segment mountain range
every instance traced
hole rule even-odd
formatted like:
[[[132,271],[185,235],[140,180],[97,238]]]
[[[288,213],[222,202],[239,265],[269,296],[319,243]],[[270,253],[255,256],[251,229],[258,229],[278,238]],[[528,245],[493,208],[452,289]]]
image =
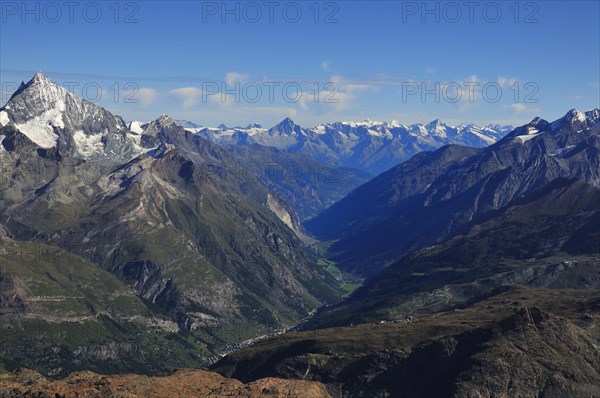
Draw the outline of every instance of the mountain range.
[[[512,130],[512,126],[491,125],[480,127],[472,124],[455,126],[450,126],[437,119],[428,124],[403,125],[396,121],[382,122],[366,120],[362,122],[347,122],[325,123],[313,128],[305,128],[298,125],[290,118],[286,118],[274,127],[267,129],[255,124],[242,127],[229,128],[223,125],[216,128],[207,127],[200,128],[185,121],[180,122],[183,126],[205,138],[219,144],[232,144],[239,145],[258,144],[310,156],[319,163],[358,169],[376,175],[410,158],[417,153],[426,150],[433,150],[448,144],[454,144],[477,147],[483,147],[492,144]]]
[[[425,152],[371,180],[306,224],[321,240],[328,240],[329,261],[347,272],[360,274],[366,279],[365,284],[340,303],[323,308],[295,330],[228,355],[211,368],[223,375],[250,382],[266,375],[323,382],[339,397],[395,396],[400,397],[591,396],[599,394],[598,330],[600,275],[600,162],[600,109],[583,113],[573,110],[552,123],[537,118],[486,149],[446,146],[434,152]]]
[[[557,178],[578,179],[593,187],[600,187],[600,123],[600,110],[596,109],[585,113],[572,110],[563,117],[551,123],[538,118],[516,129],[498,142],[485,148],[474,148],[450,145],[433,152],[423,152],[371,180],[305,224],[308,230],[320,240],[330,241],[329,255],[342,269],[369,277],[414,249],[445,241],[470,223],[474,223],[491,212],[504,208],[514,201],[542,188]]]
[[[130,322],[137,328],[158,322],[158,338],[179,333],[189,334],[197,342],[187,348],[197,352],[189,363],[205,361],[224,344],[257,335],[258,331],[288,327],[325,303],[334,302],[339,295],[338,282],[318,264],[314,254],[286,224],[291,206],[280,202],[256,179],[242,173],[230,173],[221,166],[234,164],[234,160],[220,147],[184,130],[166,115],[141,127],[143,132],[131,131],[120,118],[95,105],[79,99],[38,73],[29,83],[23,84],[0,111],[3,125],[0,129],[3,180],[0,195],[3,252],[13,265],[0,271],[4,283],[11,288],[6,301],[16,305],[3,317],[6,325],[41,323],[48,312],[56,312],[55,322],[64,328],[80,319],[101,329],[100,318],[124,330]],[[107,282],[120,284],[115,290],[134,293],[133,299],[141,309],[117,299],[111,290],[89,291],[95,277],[83,272],[74,279],[62,273],[71,271],[47,260],[43,252],[68,253],[70,267],[86,269],[93,263]],[[131,350],[148,351],[148,347],[119,350],[109,339],[89,340],[80,360],[95,370],[102,366],[97,353],[107,349],[115,355],[129,354],[129,359],[122,359],[123,366],[139,366],[146,371],[156,371],[155,366],[169,366],[169,361],[140,364]],[[42,338],[28,349],[8,356],[27,366],[38,361],[37,355],[56,342]],[[69,371],[67,366],[59,360],[45,363],[47,373]],[[18,262],[19,256],[32,255],[34,274],[22,268],[33,265]],[[225,335],[218,325],[231,325],[232,335]],[[59,309],[77,307],[73,313]],[[71,349],[61,359],[75,355]],[[73,280],[66,286],[61,280]],[[183,341],[178,347],[186,351]]]
[[[313,396],[356,397],[594,396],[600,394],[599,328],[600,242],[600,108],[585,112],[574,110],[552,122],[537,118],[519,128],[448,126],[437,120],[427,125],[404,126],[396,122],[331,123],[307,130],[288,119],[268,130],[258,126],[209,128],[163,115],[148,123],[130,122],[71,94],[40,73],[19,87],[0,112],[0,374],[22,368],[18,373],[0,377],[0,396],[43,396],[47,384],[54,394],[100,396],[109,392],[194,395],[177,383],[250,396],[256,394],[300,395],[303,388]],[[215,373],[182,370],[164,378],[147,379],[142,389],[139,375],[105,377],[79,371],[165,375],[177,369],[208,367]]]

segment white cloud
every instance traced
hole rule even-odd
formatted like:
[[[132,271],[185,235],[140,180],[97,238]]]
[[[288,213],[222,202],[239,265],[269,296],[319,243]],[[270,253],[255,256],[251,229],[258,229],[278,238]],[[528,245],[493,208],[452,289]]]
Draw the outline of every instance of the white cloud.
[[[148,106],[154,103],[156,100],[158,94],[155,89],[149,88],[140,88],[137,92],[135,97],[139,100],[139,103],[143,106]]]
[[[379,89],[377,85],[359,81],[358,82],[351,80],[346,79],[339,75],[332,75],[329,80],[336,85],[339,91],[351,94],[367,91],[378,91]]]
[[[349,81],[339,75],[332,75],[328,82],[319,83],[318,88],[319,89],[301,93],[300,98],[297,103],[303,110],[308,111],[314,114],[324,114],[334,110],[338,111],[347,109],[358,96],[357,94],[366,91],[378,91],[377,86]]]
[[[240,98],[239,99],[239,94],[220,92],[207,96],[208,100],[213,103],[219,105],[228,107],[236,103],[242,102]]]
[[[525,112],[527,114],[539,114],[541,111],[539,107],[536,107],[528,106],[522,103],[514,103],[507,105],[503,105],[503,108],[513,110],[516,114],[520,114]]]
[[[326,61],[323,61],[321,64],[321,68],[325,71],[329,71],[330,69],[330,63]]]
[[[477,75],[474,74],[462,80],[454,82],[446,82],[441,84],[441,95],[445,95],[447,98],[441,100],[450,102],[457,98],[456,102],[452,102],[457,108],[460,113],[464,113],[470,110],[477,105],[478,100],[482,97],[481,92],[482,88],[482,84]]]
[[[272,126],[279,122],[286,117],[296,118],[299,114],[297,109],[290,107],[264,106],[235,106],[227,109],[226,115],[221,108],[211,107],[203,107],[188,114],[184,112],[177,116],[189,120],[201,120],[203,125],[211,126],[215,126],[221,123],[228,125],[245,125],[251,122],[267,123],[262,126]]]
[[[230,86],[234,86],[237,83],[241,83],[245,82],[249,80],[249,75],[244,73],[234,72],[227,72],[225,76],[225,80],[226,84]]]
[[[368,91],[375,92],[379,90],[379,86],[360,81],[349,80],[339,75],[333,75],[329,78],[332,85],[327,86],[324,84],[319,85],[319,90],[317,94],[313,92],[303,93],[302,99],[299,105],[304,109],[308,109],[310,103],[319,104],[323,104],[338,110],[347,109],[353,100],[357,99],[359,93],[363,93]]]
[[[322,89],[317,92],[302,92],[298,104],[303,110],[321,111],[320,114],[325,109],[343,110],[348,108],[350,104],[356,97],[356,95],[338,90],[334,91]]]
[[[274,118],[279,121],[287,117],[295,117],[299,115],[296,109],[289,107],[236,107],[232,112],[237,115],[243,116],[246,118],[243,120],[250,120],[255,121],[258,114],[261,117],[269,117]]]
[[[178,97],[182,101],[184,108],[188,108],[196,104],[198,98],[202,93],[202,89],[195,87],[184,87],[171,90],[168,92]]]
[[[514,110],[517,114],[522,112],[526,110],[527,108],[524,104],[518,103],[514,103],[510,105],[510,108]]]
[[[497,81],[498,85],[502,88],[507,88],[513,86],[514,84],[519,82],[520,81],[516,78],[512,77],[499,76]]]

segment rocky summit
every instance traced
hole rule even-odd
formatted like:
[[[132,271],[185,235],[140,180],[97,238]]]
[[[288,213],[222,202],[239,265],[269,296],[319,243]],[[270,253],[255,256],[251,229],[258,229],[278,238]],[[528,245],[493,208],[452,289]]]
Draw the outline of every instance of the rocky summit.
[[[90,372],[81,372],[72,374],[64,379],[55,381],[46,379],[38,373],[21,368],[16,374],[8,376],[0,376],[0,397],[47,398],[61,397],[66,398],[102,398],[116,396],[126,396],[130,398],[194,398],[231,396],[253,398],[263,397],[284,398],[326,398],[330,397],[324,385],[315,382],[269,378],[246,384],[233,379],[227,379],[215,373],[199,370],[180,370],[169,376],[161,377],[150,377],[135,375],[103,376]]]

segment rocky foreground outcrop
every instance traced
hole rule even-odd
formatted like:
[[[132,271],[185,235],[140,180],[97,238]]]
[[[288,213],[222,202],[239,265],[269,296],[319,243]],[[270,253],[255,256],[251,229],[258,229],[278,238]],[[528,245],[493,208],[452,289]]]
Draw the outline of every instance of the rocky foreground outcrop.
[[[330,397],[324,385],[316,382],[270,378],[265,378],[246,384],[234,379],[227,379],[215,373],[199,370],[180,370],[169,376],[163,377],[148,377],[140,375],[125,375],[105,376],[90,372],[79,372],[57,381],[47,379],[38,373],[24,368],[15,373],[0,376],[0,397],[4,398],[29,397],[42,398],[103,398],[107,397],[148,398],[163,398],[226,397],[319,398]]]

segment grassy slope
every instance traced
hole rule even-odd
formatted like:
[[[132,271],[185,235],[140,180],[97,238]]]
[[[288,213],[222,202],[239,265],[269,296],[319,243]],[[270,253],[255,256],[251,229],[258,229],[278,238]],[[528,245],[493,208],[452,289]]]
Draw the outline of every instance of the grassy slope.
[[[196,339],[177,331],[177,327],[156,312],[152,305],[144,302],[114,276],[81,258],[56,247],[32,242],[17,242],[3,239],[1,247],[1,274],[4,290],[0,295],[2,299],[0,334],[0,357],[4,358],[4,364],[10,370],[23,366],[36,369],[50,375],[64,375],[77,369],[88,368],[101,372],[130,371],[149,373],[164,373],[183,366],[199,366],[205,363],[209,354],[205,345]]]

